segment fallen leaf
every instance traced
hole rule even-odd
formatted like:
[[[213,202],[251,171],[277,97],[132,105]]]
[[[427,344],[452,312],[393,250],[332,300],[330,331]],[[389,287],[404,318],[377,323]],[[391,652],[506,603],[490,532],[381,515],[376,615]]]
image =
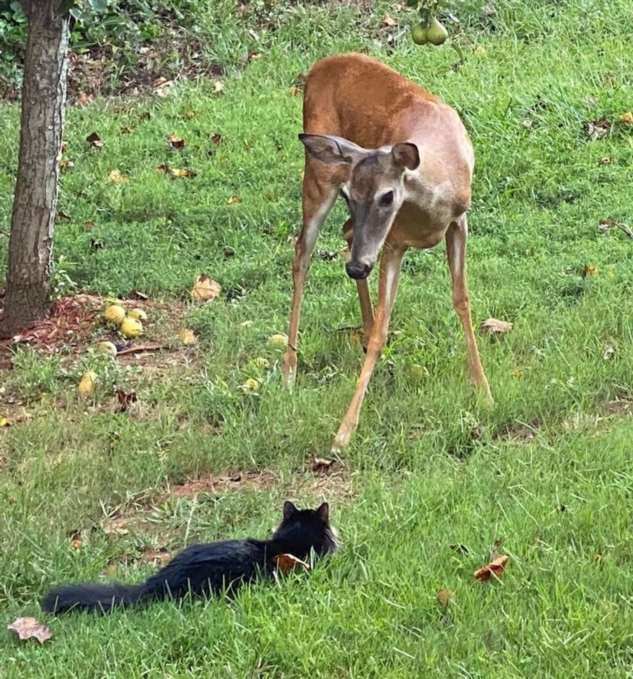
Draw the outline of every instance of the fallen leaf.
[[[611,129],[611,122],[605,118],[602,118],[597,120],[589,122],[585,125],[585,130],[588,137],[592,140],[598,140],[607,136]]]
[[[249,52],[247,59],[249,63],[250,62],[255,61],[261,59],[263,55],[261,53],[255,52]]]
[[[236,195],[231,195],[227,201],[227,205],[233,205],[241,203],[241,199],[240,197]]]
[[[224,84],[222,81],[216,80],[213,84],[213,89],[214,93],[219,94],[221,94],[224,90]]]
[[[607,344],[604,350],[603,355],[603,359],[605,360],[609,360],[613,358],[616,352],[616,351],[615,347],[611,344]]]
[[[84,225],[84,230],[89,231],[95,228],[96,225],[94,221],[85,221],[83,227]]]
[[[454,601],[455,596],[454,592],[447,589],[443,589],[438,591],[436,595],[436,599],[439,605],[444,608],[448,608]]]
[[[116,393],[118,404],[116,412],[126,412],[129,408],[131,404],[137,402],[137,396],[135,391],[127,392],[121,389],[117,389],[115,393]]]
[[[219,145],[222,141],[222,135],[219,133],[215,133],[210,136],[210,138],[211,142],[215,145]]]
[[[37,639],[42,644],[48,640],[53,636],[52,632],[48,626],[40,622],[35,618],[27,617],[18,618],[12,623],[7,626],[7,629],[16,633],[20,640]]]
[[[620,122],[627,125],[633,125],[633,112],[627,111],[620,116]]]
[[[186,168],[169,168],[169,174],[173,177],[187,177],[192,178],[196,176],[196,172],[190,169]]]
[[[83,92],[79,94],[79,95],[76,102],[77,104],[78,105],[82,107],[87,105],[93,101],[94,99],[93,95]]]
[[[178,333],[178,337],[183,345],[188,346],[196,344],[198,340],[194,333],[191,329],[183,328]]]
[[[284,553],[274,557],[276,568],[280,573],[285,574],[297,569],[302,569],[306,572],[310,570],[310,565],[304,561],[292,555],[293,554]]]
[[[59,166],[62,171],[65,171],[73,168],[75,164],[72,160],[67,159],[63,159],[59,162]]]
[[[462,544],[451,544],[450,543],[449,548],[457,553],[462,556],[468,556],[470,553],[470,551],[467,546],[466,546]]]
[[[180,137],[174,134],[170,134],[167,139],[170,146],[175,149],[179,150],[185,147],[186,143],[185,139]]]
[[[191,294],[194,301],[209,301],[218,297],[221,291],[221,287],[219,283],[205,274],[201,274],[196,278]]]
[[[598,270],[596,266],[590,264],[586,264],[583,268],[581,275],[584,277],[588,277],[596,275],[598,272]]]
[[[397,25],[397,21],[393,17],[389,15],[385,15],[382,21],[382,26],[387,27],[393,27]]]
[[[98,133],[93,132],[86,137],[86,141],[92,146],[96,148],[100,148],[104,146],[104,143]]]
[[[174,82],[163,77],[160,77],[154,80],[152,84],[156,95],[160,97],[165,97],[169,93],[169,89],[173,86]]]
[[[487,581],[494,577],[495,578],[499,578],[504,572],[509,560],[509,555],[501,555],[486,565],[478,569],[474,573],[474,577],[481,582]]]
[[[300,96],[302,93],[302,89],[296,86],[297,85],[292,85],[289,90],[289,93],[293,96]]]
[[[502,334],[507,333],[511,331],[513,327],[513,323],[491,318],[489,318],[481,324],[480,328],[482,332],[490,334]]]
[[[335,460],[323,458],[315,457],[312,462],[312,471],[316,473],[328,473],[331,469],[335,463]]]
[[[129,181],[129,177],[121,172],[117,168],[109,173],[108,180],[112,183],[118,185],[124,184]]]

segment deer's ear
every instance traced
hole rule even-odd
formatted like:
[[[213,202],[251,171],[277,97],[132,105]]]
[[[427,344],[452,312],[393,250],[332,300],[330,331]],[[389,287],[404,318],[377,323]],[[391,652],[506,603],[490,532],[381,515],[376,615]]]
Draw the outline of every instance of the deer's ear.
[[[290,501],[285,501],[283,507],[283,520],[289,520],[298,510],[294,504]]]
[[[391,152],[394,162],[403,169],[414,170],[420,165],[420,156],[418,148],[414,143],[405,142],[394,145]]]
[[[309,155],[313,158],[327,164],[335,164],[339,163],[352,164],[368,152],[365,149],[343,138],[330,135],[321,135],[301,133],[298,138],[304,145]]]

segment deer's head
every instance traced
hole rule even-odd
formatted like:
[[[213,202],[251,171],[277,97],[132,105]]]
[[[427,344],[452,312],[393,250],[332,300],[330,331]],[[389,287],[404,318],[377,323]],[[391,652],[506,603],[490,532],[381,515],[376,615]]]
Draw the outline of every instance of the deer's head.
[[[406,173],[417,169],[421,160],[416,144],[405,142],[378,149],[365,149],[344,138],[330,135],[300,134],[299,138],[303,142],[310,157],[327,164],[344,164],[349,167],[348,178],[340,187],[340,192],[347,204],[353,224],[353,235],[350,259],[346,265],[346,271],[351,278],[363,279],[368,276],[386,239],[398,211],[407,197]]]

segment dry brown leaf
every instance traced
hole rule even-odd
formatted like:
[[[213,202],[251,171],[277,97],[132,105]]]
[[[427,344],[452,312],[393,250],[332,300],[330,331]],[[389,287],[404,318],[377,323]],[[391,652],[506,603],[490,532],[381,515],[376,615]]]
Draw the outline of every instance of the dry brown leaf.
[[[211,142],[215,145],[219,145],[222,141],[222,135],[219,133],[213,133],[210,138]]]
[[[591,121],[586,124],[585,129],[587,136],[592,140],[598,140],[607,136],[611,129],[611,122],[605,118],[602,118],[597,120]]]
[[[277,571],[283,574],[286,574],[297,569],[302,569],[306,572],[310,570],[310,565],[304,561],[288,553],[275,556],[274,559]]]
[[[99,134],[95,132],[93,132],[86,137],[86,141],[92,146],[96,148],[100,148],[103,147],[104,143]]]
[[[36,618],[28,617],[22,618],[18,618],[12,623],[7,626],[7,629],[17,634],[20,640],[37,639],[41,645],[54,636],[48,626],[39,622]]]
[[[178,136],[174,134],[170,134],[167,138],[169,145],[173,148],[179,150],[185,147],[186,143],[185,139]]]
[[[492,318],[489,318],[482,323],[480,327],[481,331],[482,332],[490,334],[502,334],[510,332],[513,327],[513,323],[509,322]]]
[[[192,178],[196,176],[196,174],[193,170],[186,168],[168,168],[169,174],[173,177],[185,177]],[[160,170],[160,165],[159,168]]]
[[[316,473],[328,473],[332,468],[335,463],[335,460],[315,457],[312,462],[312,471]]]
[[[454,601],[455,593],[447,589],[442,589],[437,592],[436,597],[438,604],[443,608],[448,608]]]
[[[495,578],[499,578],[504,572],[509,561],[509,555],[501,555],[486,565],[478,569],[474,573],[474,577],[481,582],[487,581],[494,577]]]
[[[205,274],[201,274],[196,278],[191,294],[194,301],[199,301],[203,302],[212,300],[218,297],[221,291],[221,287],[219,283]]]

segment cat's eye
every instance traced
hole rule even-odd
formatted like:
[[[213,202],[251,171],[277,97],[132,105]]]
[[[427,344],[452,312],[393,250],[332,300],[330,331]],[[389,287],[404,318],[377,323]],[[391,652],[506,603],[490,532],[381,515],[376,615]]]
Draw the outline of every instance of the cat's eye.
[[[389,191],[380,196],[379,201],[379,205],[382,207],[388,207],[392,205],[394,197],[393,191]]]

